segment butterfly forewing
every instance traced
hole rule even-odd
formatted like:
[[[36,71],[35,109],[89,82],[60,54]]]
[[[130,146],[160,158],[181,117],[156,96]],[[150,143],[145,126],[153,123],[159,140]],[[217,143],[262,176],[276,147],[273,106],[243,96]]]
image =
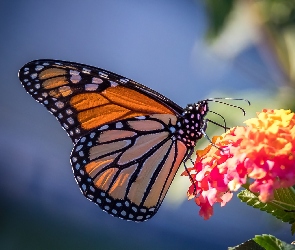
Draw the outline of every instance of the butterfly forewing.
[[[113,121],[126,119],[130,117],[157,113],[162,114],[174,114],[173,108],[177,109],[180,107],[166,105],[157,101],[156,99],[162,99],[161,95],[154,91],[152,96],[146,96],[145,91],[153,91],[146,87],[144,91],[140,90],[141,85],[121,76],[115,74],[101,69],[85,65],[67,62],[50,60],[38,60],[26,64],[19,72],[19,77],[26,91],[35,99],[46,107],[59,121],[74,142],[91,130]]]

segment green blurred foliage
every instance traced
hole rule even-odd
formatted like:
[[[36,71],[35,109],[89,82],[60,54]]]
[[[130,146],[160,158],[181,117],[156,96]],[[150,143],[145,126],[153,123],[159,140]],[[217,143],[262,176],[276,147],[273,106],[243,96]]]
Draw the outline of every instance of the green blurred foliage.
[[[209,24],[209,28],[207,34],[208,40],[213,39],[217,37],[220,33],[222,29],[225,24],[227,18],[233,8],[234,4],[234,0],[223,1],[209,0],[205,0],[206,7],[208,18]]]
[[[246,13],[250,13],[249,18],[250,18],[249,23],[254,20],[256,32],[259,34],[259,45],[256,47],[268,51],[276,62],[278,67],[282,72],[285,78],[283,82],[278,83],[278,85],[285,85],[295,87],[295,4],[295,0],[270,0],[248,1],[250,0],[223,1],[205,0],[205,4],[209,21],[208,20],[209,26],[207,32],[207,37],[211,43],[217,40],[222,34],[228,26],[233,25],[236,21],[236,16],[242,16]],[[240,32],[244,32],[242,28]]]

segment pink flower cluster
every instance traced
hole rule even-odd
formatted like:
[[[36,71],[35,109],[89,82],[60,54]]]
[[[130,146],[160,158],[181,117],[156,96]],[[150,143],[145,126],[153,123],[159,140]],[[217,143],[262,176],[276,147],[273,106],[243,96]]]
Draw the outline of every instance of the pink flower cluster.
[[[249,190],[259,194],[259,199],[263,202],[269,202],[273,197],[273,191],[278,188],[289,187],[295,184],[295,115],[289,110],[265,110],[257,114],[257,118],[253,118],[243,122],[248,126],[242,127],[234,127],[223,135],[214,137],[212,141],[214,145],[210,145],[203,150],[197,150],[197,159],[193,168],[188,169],[194,181],[189,188],[188,193],[189,199],[194,198],[196,203],[201,209],[199,213],[204,219],[209,219],[213,214],[213,207],[214,203],[219,202],[223,207],[232,197],[232,191],[237,191],[243,184],[250,183]],[[186,171],[182,175],[188,175]]]

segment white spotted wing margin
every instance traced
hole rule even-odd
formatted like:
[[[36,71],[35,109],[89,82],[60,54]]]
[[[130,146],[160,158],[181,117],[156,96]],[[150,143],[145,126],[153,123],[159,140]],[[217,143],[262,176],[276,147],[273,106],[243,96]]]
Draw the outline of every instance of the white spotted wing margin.
[[[84,136],[76,143],[71,156],[71,161],[75,178],[84,196],[96,204],[102,209],[113,216],[128,220],[140,222],[151,218],[158,210],[180,165],[187,154],[188,150],[182,141],[176,140],[171,128],[176,124],[176,117],[172,115],[156,115],[138,117],[108,124],[101,127]]]

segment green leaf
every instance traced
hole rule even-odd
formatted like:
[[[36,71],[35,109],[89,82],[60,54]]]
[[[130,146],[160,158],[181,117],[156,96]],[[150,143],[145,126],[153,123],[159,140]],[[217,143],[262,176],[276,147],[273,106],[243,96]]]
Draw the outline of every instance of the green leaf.
[[[282,241],[271,235],[268,235],[264,234],[262,235],[257,235],[252,239],[245,242],[237,246],[233,247],[229,247],[228,250],[295,250],[295,246]]]
[[[258,195],[253,193],[248,190],[244,190],[239,193],[238,197],[241,201],[246,203],[248,205],[266,212],[285,222],[292,224],[291,230],[293,235],[295,231],[295,197],[294,190],[291,186],[291,188],[283,188],[279,189],[274,192],[274,198],[271,202],[263,203],[259,200]]]
[[[270,250],[295,250],[295,246],[282,241],[271,235],[268,235],[265,234],[261,235],[256,235],[254,239],[253,240],[258,244],[265,249]]]
[[[257,243],[253,240],[251,240],[253,239],[249,240],[237,246],[233,247],[229,247],[228,250],[266,250]]]
[[[211,0],[205,0],[205,3],[207,11],[209,22],[209,27],[207,35],[208,39],[211,40],[217,37],[221,32],[222,31],[229,14],[230,14],[231,10],[232,12],[234,0],[221,1]]]

